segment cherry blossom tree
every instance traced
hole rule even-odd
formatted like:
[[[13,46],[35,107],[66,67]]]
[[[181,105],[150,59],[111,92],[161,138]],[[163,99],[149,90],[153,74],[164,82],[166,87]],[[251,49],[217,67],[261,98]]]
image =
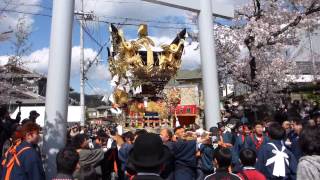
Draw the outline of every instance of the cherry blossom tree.
[[[298,45],[301,35],[308,30],[318,28],[320,17],[320,0],[252,0],[248,4],[236,11],[236,16],[232,27],[233,31],[239,38],[239,45],[247,52],[244,56],[239,58],[242,63],[236,62],[233,66],[233,75],[237,81],[247,85],[251,88],[251,93],[249,97],[268,103],[269,102],[273,103],[277,100],[281,90],[288,86],[291,80],[287,75],[296,73],[295,62],[288,58],[286,52],[289,47]]]
[[[270,102],[275,103],[281,95],[280,91],[287,87],[292,79],[289,78],[288,74],[293,75],[297,73],[297,69],[293,60],[289,59],[287,52],[288,48],[298,46],[301,35],[306,32],[318,28],[320,20],[320,0],[249,0],[247,4],[237,9],[235,19],[227,25],[214,25],[219,71],[219,76],[224,78],[228,77],[246,86],[250,89],[246,99],[251,104],[258,102],[266,103]]]

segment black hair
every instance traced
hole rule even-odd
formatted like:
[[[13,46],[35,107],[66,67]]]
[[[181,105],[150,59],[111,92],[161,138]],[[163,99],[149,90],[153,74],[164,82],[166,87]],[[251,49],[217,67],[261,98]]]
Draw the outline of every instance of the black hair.
[[[253,128],[254,128],[258,125],[264,126],[264,123],[261,121],[255,121],[253,124]]]
[[[97,136],[97,138],[109,138],[108,134],[103,130],[101,129],[99,130],[98,130],[96,134]]]
[[[79,155],[75,149],[73,148],[68,147],[68,148],[61,149],[58,153],[56,157],[56,162],[58,174],[59,173],[67,174],[71,176],[76,169],[76,167],[79,161]]]
[[[218,147],[214,152],[213,156],[216,161],[217,161],[219,168],[228,168],[231,164],[232,158],[232,154],[230,150],[231,149],[226,148]]]
[[[292,120],[295,124],[300,125],[302,125],[303,124],[301,119],[298,117],[294,117],[296,118],[292,118]]]
[[[304,154],[309,155],[320,155],[320,131],[318,127],[314,126],[306,126],[302,131],[300,136],[299,139],[299,144],[301,149]]]
[[[134,139],[134,134],[130,131],[127,132],[122,135],[122,138],[126,141],[128,139],[131,141],[135,140]]]
[[[218,127],[212,127],[211,126],[210,131],[212,134],[212,136],[218,136],[219,135],[219,131]]]
[[[249,148],[244,148],[246,149],[241,150],[239,155],[241,162],[244,166],[253,166],[255,165],[257,156],[255,151],[254,150]]]
[[[80,149],[82,144],[86,141],[85,140],[89,139],[89,137],[87,135],[83,134],[77,134],[74,138],[73,136],[72,143],[72,147],[76,149]]]
[[[138,129],[140,130],[136,130],[135,134],[133,135],[138,136],[149,133],[144,129]]]
[[[282,140],[285,136],[286,133],[283,127],[278,123],[272,123],[268,128],[268,132],[271,139],[278,140]]]
[[[96,138],[94,139],[99,139],[97,140],[101,141],[102,144],[106,144],[108,141],[109,137],[106,132],[101,129],[96,133]]]
[[[177,126],[179,127],[174,128],[174,133],[175,133],[179,130],[184,128],[181,126]]]
[[[219,122],[217,123],[218,129],[219,129],[225,126],[224,123],[225,122]]]

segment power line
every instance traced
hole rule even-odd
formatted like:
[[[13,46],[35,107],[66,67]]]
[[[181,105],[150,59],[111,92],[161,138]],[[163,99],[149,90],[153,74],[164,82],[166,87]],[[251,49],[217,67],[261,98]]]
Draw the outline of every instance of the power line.
[[[104,23],[109,24],[113,24],[123,26],[134,26],[138,27],[142,24],[140,23],[125,23],[113,21],[99,20],[95,19],[97,20],[89,20],[91,21]],[[183,26],[185,27],[171,26],[166,26],[152,25],[148,25],[148,27],[160,29],[175,29],[180,30],[186,28],[186,29],[190,29],[192,28],[188,27]]]
[[[101,16],[101,17],[113,19],[121,19],[130,21],[134,21],[145,22],[153,23],[166,24],[170,24],[185,25],[190,25],[194,26],[198,24],[194,23],[190,23],[180,22],[162,21],[150,20],[147,20],[136,18],[122,17],[112,16]]]
[[[50,17],[50,18],[53,16],[46,14],[36,13],[32,12],[28,12],[15,10],[3,10],[3,12],[15,13],[29,15],[42,16],[46,17]]]
[[[95,87],[100,87],[97,85],[95,81],[91,81],[90,83]],[[107,93],[103,91],[99,88],[97,88],[98,90],[98,92],[99,90],[101,94],[105,94]]]
[[[97,89],[99,88],[93,87],[87,80],[86,82],[87,85],[94,93],[98,94],[102,94],[100,95],[105,94],[107,94],[101,90]]]
[[[107,44],[107,41],[100,49],[95,57],[96,58],[92,58],[94,59],[90,61],[89,59],[89,64],[87,68],[87,70],[86,68],[84,72],[85,76],[86,74],[92,66],[95,61],[98,61],[98,58],[104,48]]]
[[[122,26],[140,26],[140,23],[125,23],[113,21],[100,20],[96,19],[97,20],[89,20],[95,22],[99,22],[109,24],[114,24]],[[2,10],[5,12],[15,13],[22,14],[31,15],[40,16],[49,17],[51,18],[52,16],[48,14],[44,14],[40,13],[29,12],[14,10]],[[148,25],[148,27],[159,29],[176,29],[180,30],[184,28],[188,29],[192,29],[188,27],[166,26],[154,25]],[[157,21],[154,22],[157,23]],[[100,42],[99,44],[101,45]],[[79,20],[78,18],[77,20]],[[172,24],[171,22],[170,24]]]
[[[140,4],[149,4],[151,3],[144,2],[140,1],[142,2],[137,1],[133,2],[135,1],[116,1],[108,0],[104,0],[102,1],[108,3],[123,4],[130,4],[135,5],[139,3]]]
[[[14,3],[10,2],[9,5],[20,6],[24,6],[35,7],[39,7],[43,9],[52,10],[52,8],[50,7],[44,6],[40,4],[34,4],[20,3]]]
[[[100,44],[92,35],[88,32],[87,27],[83,27],[84,32],[89,36],[91,40],[95,42],[100,48],[104,46]]]

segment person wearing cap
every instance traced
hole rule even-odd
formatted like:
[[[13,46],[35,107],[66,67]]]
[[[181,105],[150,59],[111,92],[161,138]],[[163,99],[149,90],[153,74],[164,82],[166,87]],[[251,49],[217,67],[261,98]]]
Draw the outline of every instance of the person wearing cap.
[[[159,135],[151,133],[146,133],[138,136],[134,143],[133,149],[129,152],[129,156],[128,161],[134,166],[137,173],[133,178],[133,180],[162,180],[161,175],[160,177],[161,170],[166,161],[172,156],[168,147],[164,145]]]
[[[30,110],[29,117],[29,118],[23,120],[22,123],[23,124],[30,123],[28,122],[36,123],[36,120],[40,115],[37,111],[33,110],[31,112]]]
[[[233,144],[232,145],[233,134],[229,131],[232,131],[228,128],[226,126],[223,122],[219,122],[218,124],[219,132],[219,137],[218,135],[219,142],[219,146],[230,148],[232,148]]]

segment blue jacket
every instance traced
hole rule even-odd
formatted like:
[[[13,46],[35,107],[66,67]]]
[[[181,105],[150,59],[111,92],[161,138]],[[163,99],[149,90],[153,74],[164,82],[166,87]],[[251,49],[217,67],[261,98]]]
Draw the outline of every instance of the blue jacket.
[[[279,178],[272,175],[273,173],[274,164],[273,163],[267,166],[266,165],[267,160],[272,157],[274,157],[274,153],[271,152],[275,149],[274,148],[271,144],[266,144],[261,147],[261,148],[258,154],[258,162],[257,160],[256,166],[257,170],[258,170],[263,173],[268,180],[273,180],[277,179],[278,180]],[[292,153],[292,152],[287,149],[286,148],[284,152],[288,155],[289,166],[286,163],[285,170],[286,177],[279,179],[286,180],[295,180],[296,178],[297,163],[296,159]],[[271,140],[270,143],[273,143],[280,151],[282,148],[282,146],[284,146],[282,141],[278,140]]]
[[[118,157],[121,162],[121,168],[124,172],[126,169],[127,161],[128,159],[130,150],[134,147],[133,146],[132,144],[125,143],[125,145],[124,143],[120,149],[119,149],[118,153]]]
[[[257,155],[258,154],[263,145],[267,144],[270,141],[268,137],[265,135],[261,136],[263,137],[263,141],[259,149],[256,148],[257,139],[255,135],[256,134],[251,134],[253,135],[248,135],[246,138],[246,147],[250,148],[256,151]]]
[[[18,146],[17,147],[16,151],[17,153],[22,149],[26,147],[30,147],[30,148],[21,153],[18,157],[21,166],[15,163],[13,169],[12,168],[10,179],[15,180],[45,180],[45,174],[43,169],[43,165],[38,153],[33,147],[31,144],[24,141]],[[7,169],[5,166],[2,171],[2,175],[1,180],[4,180]],[[10,160],[12,156],[8,155],[7,162],[10,161]]]
[[[291,146],[287,148],[294,154],[294,155],[298,161],[303,155],[303,153],[300,147],[299,142],[299,137],[298,135],[294,133],[295,134],[291,134],[293,135],[289,137],[289,138],[291,142]]]
[[[213,173],[214,169],[213,164],[213,155],[214,149],[212,145],[202,144],[201,144],[199,149],[201,153],[201,169],[206,172],[209,173]]]
[[[240,170],[240,166],[241,166],[239,159],[239,155],[241,150],[245,148],[248,148],[248,145],[246,141],[248,140],[247,137],[248,136],[242,135],[237,135],[236,137],[234,146],[232,148],[232,162],[234,165],[236,170],[234,171],[236,171]]]
[[[195,140],[189,141],[182,140],[178,140],[178,141],[174,143],[173,150],[174,155],[175,159],[175,163],[176,167],[179,166],[183,166],[187,167],[196,168],[197,167],[196,154],[197,147],[196,142]]]

